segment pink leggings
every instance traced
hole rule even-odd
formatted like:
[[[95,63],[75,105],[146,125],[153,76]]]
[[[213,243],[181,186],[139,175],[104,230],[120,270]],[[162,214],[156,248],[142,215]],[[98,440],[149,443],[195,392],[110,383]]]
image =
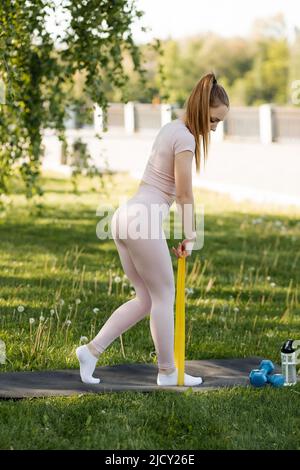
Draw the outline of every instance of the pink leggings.
[[[158,368],[163,369],[170,369],[175,367],[174,356],[174,311],[175,287],[172,261],[162,225],[164,218],[168,215],[170,207],[173,201],[165,194],[155,187],[148,185],[140,186],[135,195],[115,211],[111,220],[111,232],[118,251],[123,269],[135,290],[136,296],[118,307],[111,315],[91,343],[97,351],[101,353],[120,335],[150,313],[150,329],[157,356]],[[135,208],[143,208],[140,212],[130,213],[129,209],[133,204]],[[143,233],[140,237],[140,232],[134,232],[134,226]]]

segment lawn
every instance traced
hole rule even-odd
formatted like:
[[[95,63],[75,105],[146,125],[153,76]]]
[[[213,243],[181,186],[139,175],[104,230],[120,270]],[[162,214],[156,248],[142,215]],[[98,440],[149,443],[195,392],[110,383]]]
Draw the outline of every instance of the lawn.
[[[68,368],[79,368],[74,352],[77,346],[94,335],[118,306],[134,296],[133,288],[125,277],[113,240],[99,240],[96,235],[96,226],[100,219],[95,210],[108,204],[116,208],[122,197],[132,195],[139,183],[122,173],[105,178],[105,190],[87,178],[81,178],[78,193],[73,194],[71,182],[64,177],[47,172],[43,175],[44,196],[28,202],[21,193],[20,183],[15,181],[13,194],[0,199],[0,339],[6,343],[7,360],[0,370],[7,371]],[[0,449],[296,449],[300,450],[300,384],[294,387],[278,389],[268,387],[263,389],[237,387],[202,393],[193,393],[190,389],[181,394],[160,391],[153,393],[116,393],[75,397],[0,401]],[[299,293],[300,263],[300,209],[233,201],[225,195],[194,188],[195,203],[204,205],[205,219],[205,236],[203,248],[187,258],[186,297],[186,359],[226,358],[259,355],[279,363],[281,344],[288,338],[299,338],[300,316]],[[100,359],[98,365],[140,362],[157,363],[150,331],[148,316],[110,345]],[[171,253],[175,273],[178,259]],[[171,251],[174,242],[171,238],[168,242]]]

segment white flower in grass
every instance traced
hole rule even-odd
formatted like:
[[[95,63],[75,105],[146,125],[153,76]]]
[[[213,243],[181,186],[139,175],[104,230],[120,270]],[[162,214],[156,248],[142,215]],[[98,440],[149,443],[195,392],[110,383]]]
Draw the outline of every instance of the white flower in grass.
[[[269,276],[268,275],[266,279],[269,281],[271,280],[271,277]]]
[[[123,280],[127,280],[128,278],[126,274],[123,275]]]
[[[35,319],[34,318],[30,318],[29,321],[30,325],[34,323],[35,323]]]
[[[41,323],[42,322],[46,319],[45,318],[42,314],[39,319]]]
[[[277,284],[273,282],[271,283],[270,284],[271,287],[275,287],[276,285]]]
[[[255,269],[254,265],[253,267],[252,265],[249,269],[250,271],[254,271]]]
[[[245,308],[246,311],[249,311],[250,309],[247,305]]]
[[[55,310],[54,309],[50,309],[50,315],[53,316],[55,314]]]
[[[99,308],[94,308],[93,311],[93,313],[97,314],[97,312],[98,314],[100,310],[99,309]]]
[[[77,298],[75,301],[75,302],[78,306],[81,302],[81,299]]]
[[[194,292],[193,288],[185,288],[185,293],[188,295],[195,293]]]
[[[22,311],[23,313],[25,309],[24,308],[22,305],[19,305],[17,308],[18,312],[22,313]]]
[[[135,295],[135,290],[131,290],[130,293],[131,295]]]
[[[65,303],[66,302],[62,299],[60,299],[60,302],[59,302],[62,307]]]
[[[120,276],[116,276],[114,279],[114,280],[116,283],[120,283],[121,281],[121,277]]]
[[[237,312],[235,313],[239,312],[239,308],[238,307],[234,307],[234,312]]]
[[[70,326],[72,322],[70,321],[72,320],[66,320],[66,325],[69,326]]]
[[[80,339],[80,344],[84,344],[88,342],[88,338],[85,336],[81,336]]]

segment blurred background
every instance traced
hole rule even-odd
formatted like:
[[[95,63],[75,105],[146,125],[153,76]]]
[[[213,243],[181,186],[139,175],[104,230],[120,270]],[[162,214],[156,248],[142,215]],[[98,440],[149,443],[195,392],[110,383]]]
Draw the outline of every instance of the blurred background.
[[[110,106],[106,109],[107,129],[100,144],[94,134],[103,130],[103,114],[99,105],[92,109],[90,100],[83,91],[85,72],[77,73],[65,124],[67,128],[67,139],[71,143],[79,139],[84,142],[96,166],[105,160],[112,171],[128,171],[134,178],[140,178],[150,153],[153,140],[162,125],[181,115],[184,103],[197,81],[206,73],[213,71],[229,95],[231,108],[224,122],[219,124],[216,133],[211,132],[211,145],[208,163],[199,176],[194,173],[193,185],[229,194],[237,200],[248,199],[258,202],[273,202],[300,205],[300,26],[297,1],[274,0],[254,1],[247,8],[243,2],[216,0],[212,3],[193,0],[187,0],[182,8],[182,2],[176,0],[152,1],[139,0],[135,3],[144,13],[143,22],[146,27],[144,31],[140,31],[140,19],[133,24],[132,29],[134,39],[145,58],[146,86],[141,84],[128,54],[124,53],[124,67],[129,80],[125,87],[126,103],[122,102],[120,89],[113,89],[108,78],[102,82]],[[46,129],[44,137],[46,151],[43,163],[45,169],[57,170],[69,174],[71,170],[60,143],[52,131]],[[48,19],[48,29],[54,37],[61,31],[62,15],[56,27],[57,18],[51,15]],[[161,53],[148,49],[154,37],[161,41]]]

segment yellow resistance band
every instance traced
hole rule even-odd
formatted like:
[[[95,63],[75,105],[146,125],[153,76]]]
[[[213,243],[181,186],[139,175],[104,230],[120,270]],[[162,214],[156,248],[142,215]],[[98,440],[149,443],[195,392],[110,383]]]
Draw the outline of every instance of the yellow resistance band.
[[[176,366],[178,370],[178,380],[177,385],[184,385],[185,352],[185,269],[186,265],[184,256],[178,258],[177,283],[176,295],[175,326],[175,349],[174,353]]]

